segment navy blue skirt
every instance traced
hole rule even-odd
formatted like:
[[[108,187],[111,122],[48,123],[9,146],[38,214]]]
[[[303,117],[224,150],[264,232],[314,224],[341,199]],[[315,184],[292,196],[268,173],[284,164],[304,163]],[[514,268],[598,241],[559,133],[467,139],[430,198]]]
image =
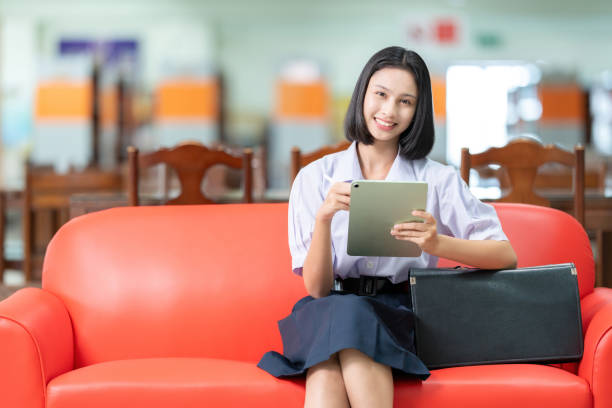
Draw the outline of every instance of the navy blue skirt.
[[[317,299],[307,296],[298,301],[293,308],[292,313],[278,323],[282,338],[284,355],[271,351],[266,353],[257,366],[277,377],[297,376],[305,373],[308,368],[327,360],[338,351],[349,348],[357,349],[380,363],[391,367],[395,370],[425,380],[429,375],[428,369],[415,354],[414,337],[414,317],[411,307],[410,295],[406,293],[384,293],[371,297],[340,293],[332,291],[330,295]]]

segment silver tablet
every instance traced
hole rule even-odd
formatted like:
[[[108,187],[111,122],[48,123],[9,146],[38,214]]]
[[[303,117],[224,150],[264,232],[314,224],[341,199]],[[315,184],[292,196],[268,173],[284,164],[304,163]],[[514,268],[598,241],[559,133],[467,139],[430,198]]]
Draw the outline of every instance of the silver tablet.
[[[427,182],[400,182],[369,180],[352,181],[351,188],[351,200],[349,214],[349,220],[347,254],[355,256],[417,257],[421,255],[421,249],[412,242],[395,239],[390,233],[393,226],[400,222],[424,221],[412,215],[412,210],[426,210],[427,194]]]

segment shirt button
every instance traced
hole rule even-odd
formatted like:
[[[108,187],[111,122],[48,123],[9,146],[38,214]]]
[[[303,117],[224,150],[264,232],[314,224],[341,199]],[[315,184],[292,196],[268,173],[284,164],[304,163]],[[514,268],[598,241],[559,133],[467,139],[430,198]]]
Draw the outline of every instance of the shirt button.
[[[371,268],[369,269],[373,268],[374,264],[372,263],[374,262],[368,261],[366,265],[367,265],[367,268]]]

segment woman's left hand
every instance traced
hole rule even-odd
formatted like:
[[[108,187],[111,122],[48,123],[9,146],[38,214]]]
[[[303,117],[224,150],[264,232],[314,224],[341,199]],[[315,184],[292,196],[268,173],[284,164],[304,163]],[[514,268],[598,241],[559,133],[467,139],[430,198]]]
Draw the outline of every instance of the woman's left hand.
[[[424,222],[409,222],[396,224],[391,231],[391,233],[396,239],[410,241],[415,243],[424,251],[431,254],[434,253],[439,243],[439,237],[437,233],[436,220],[430,213],[423,211],[413,210],[412,215],[423,218]]]

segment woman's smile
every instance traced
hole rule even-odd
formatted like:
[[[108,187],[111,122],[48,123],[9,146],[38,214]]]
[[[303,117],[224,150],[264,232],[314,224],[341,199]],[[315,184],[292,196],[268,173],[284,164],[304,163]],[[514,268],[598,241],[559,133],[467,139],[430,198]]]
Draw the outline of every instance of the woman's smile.
[[[392,130],[392,129],[398,124],[393,122],[384,120],[380,118],[376,117],[375,116],[375,121],[377,125],[377,127],[383,130],[388,131]]]

